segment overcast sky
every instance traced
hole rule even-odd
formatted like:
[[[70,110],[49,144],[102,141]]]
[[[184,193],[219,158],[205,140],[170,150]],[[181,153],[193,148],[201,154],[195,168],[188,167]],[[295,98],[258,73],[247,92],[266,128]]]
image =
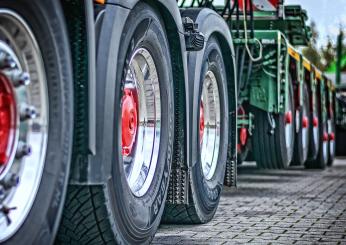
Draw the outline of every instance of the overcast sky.
[[[302,5],[304,9],[308,11],[309,20],[309,24],[311,20],[315,21],[320,35],[319,45],[322,45],[326,43],[327,37],[329,35],[335,43],[335,39],[339,32],[340,23],[346,29],[346,0],[285,0],[285,4],[298,4]]]

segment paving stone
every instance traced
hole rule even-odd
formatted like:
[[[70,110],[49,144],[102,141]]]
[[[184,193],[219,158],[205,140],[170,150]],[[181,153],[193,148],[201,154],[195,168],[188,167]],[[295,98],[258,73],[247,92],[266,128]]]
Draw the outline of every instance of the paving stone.
[[[202,225],[161,225],[159,230],[154,239],[153,244],[229,244],[342,244],[346,244],[346,159],[338,159],[332,167],[322,171],[306,170],[301,167],[296,167],[285,170],[272,170],[268,171],[256,169],[253,164],[246,164],[239,168],[239,184],[237,190],[225,187],[220,201],[220,205],[215,217],[210,223]]]

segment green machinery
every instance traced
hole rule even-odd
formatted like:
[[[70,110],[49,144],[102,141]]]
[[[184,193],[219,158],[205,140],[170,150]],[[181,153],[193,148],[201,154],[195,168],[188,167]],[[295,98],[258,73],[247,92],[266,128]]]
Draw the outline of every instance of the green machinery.
[[[311,37],[311,29],[306,23],[308,18],[306,12],[299,5],[285,6],[283,1],[226,1],[222,3],[218,1],[181,1],[182,7],[209,7],[217,11],[227,22],[232,32],[236,58],[238,82],[238,164],[247,159],[256,161],[259,167],[266,168],[284,168],[291,164],[296,165],[304,164],[309,168],[323,168],[328,164],[332,164],[335,153],[335,87],[327,77],[298,51],[295,47],[308,45]]]

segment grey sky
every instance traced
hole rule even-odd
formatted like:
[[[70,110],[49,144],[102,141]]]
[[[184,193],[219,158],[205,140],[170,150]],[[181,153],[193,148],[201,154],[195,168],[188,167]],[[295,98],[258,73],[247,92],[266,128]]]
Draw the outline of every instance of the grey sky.
[[[339,33],[339,29],[340,23],[346,29],[346,0],[285,0],[285,4],[297,4],[302,5],[304,9],[308,10],[309,21],[314,20],[317,26],[320,36],[319,45],[325,44],[328,35],[332,38],[335,43],[337,34]]]

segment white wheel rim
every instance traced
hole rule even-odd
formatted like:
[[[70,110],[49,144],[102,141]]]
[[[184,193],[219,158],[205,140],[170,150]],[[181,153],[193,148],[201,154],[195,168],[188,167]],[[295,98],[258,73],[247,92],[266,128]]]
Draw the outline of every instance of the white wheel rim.
[[[202,171],[206,179],[209,180],[214,176],[216,169],[218,160],[220,144],[220,104],[219,91],[216,76],[212,71],[208,71],[203,82],[203,85],[201,99],[201,104],[203,108],[204,122],[204,129],[202,133],[200,130],[201,163],[202,167]],[[201,121],[202,119],[198,119]]]
[[[24,20],[17,14],[10,10],[1,9],[0,14],[0,52],[6,55],[12,61],[12,65],[3,65],[1,69],[1,73],[6,75],[13,85],[14,97],[17,105],[15,147],[12,148],[12,157],[8,158],[6,169],[2,171],[0,178],[0,186],[4,191],[0,199],[1,208],[16,208],[6,215],[2,212],[0,215],[0,242],[6,241],[9,238],[17,231],[26,219],[35,199],[43,173],[47,145],[48,125],[48,92],[46,82],[46,76],[41,53],[36,40],[31,30]],[[26,79],[22,80],[20,85],[16,84],[17,77],[13,76],[20,73],[28,75]],[[9,188],[5,187],[9,178],[16,179],[17,184],[13,183]],[[7,217],[11,222],[10,224],[7,222]]]
[[[124,91],[131,90],[136,112],[135,125],[136,130],[133,132],[132,141],[128,141],[127,147],[123,142],[123,157],[124,169],[129,187],[135,196],[140,197],[146,194],[153,181],[157,167],[160,144],[161,128],[161,100],[160,85],[156,66],[153,58],[148,50],[144,48],[140,48],[136,50],[131,58],[124,83]],[[126,133],[122,126],[122,137]],[[122,102],[122,108],[124,112],[124,105]],[[122,121],[124,125],[124,115]]]

